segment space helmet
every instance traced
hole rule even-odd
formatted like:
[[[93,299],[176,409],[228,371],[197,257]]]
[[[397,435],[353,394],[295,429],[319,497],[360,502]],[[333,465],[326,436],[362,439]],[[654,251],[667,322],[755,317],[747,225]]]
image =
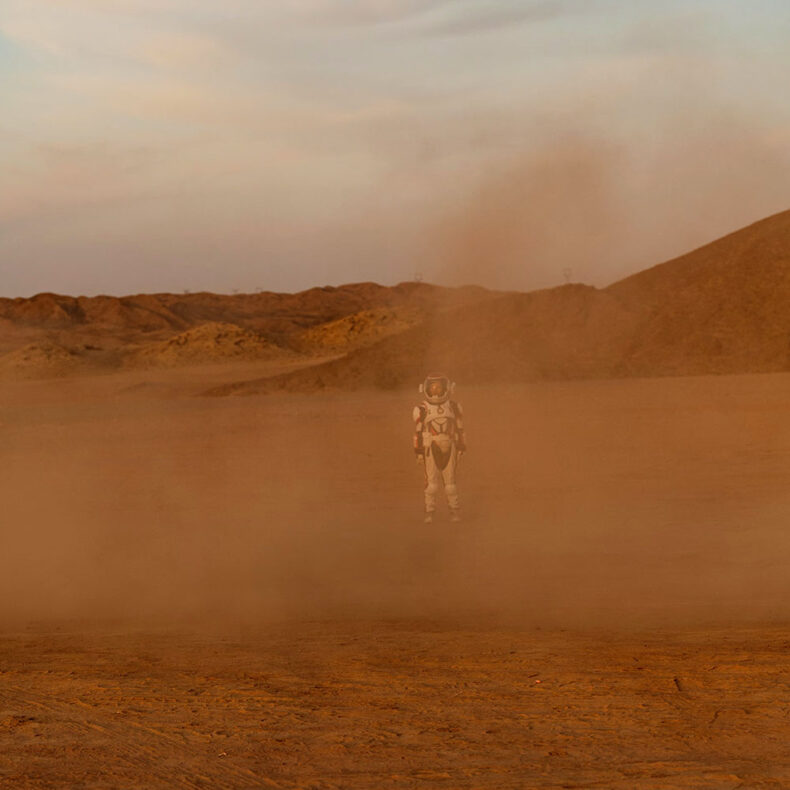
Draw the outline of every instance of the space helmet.
[[[428,402],[432,404],[439,404],[443,403],[449,399],[454,389],[454,385],[447,376],[440,374],[429,374],[420,387],[420,391]]]

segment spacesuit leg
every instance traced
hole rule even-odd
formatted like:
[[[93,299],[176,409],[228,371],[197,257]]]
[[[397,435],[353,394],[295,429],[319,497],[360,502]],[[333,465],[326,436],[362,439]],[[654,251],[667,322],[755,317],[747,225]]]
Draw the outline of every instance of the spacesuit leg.
[[[425,457],[425,467],[426,483],[424,491],[425,505],[425,513],[430,514],[436,510],[436,497],[442,482],[442,474],[435,462],[432,454],[428,452]]]
[[[453,446],[448,462],[442,473],[445,494],[447,499],[448,505],[451,511],[457,512],[460,508],[459,496],[456,483],[456,473],[458,457],[457,447]]]

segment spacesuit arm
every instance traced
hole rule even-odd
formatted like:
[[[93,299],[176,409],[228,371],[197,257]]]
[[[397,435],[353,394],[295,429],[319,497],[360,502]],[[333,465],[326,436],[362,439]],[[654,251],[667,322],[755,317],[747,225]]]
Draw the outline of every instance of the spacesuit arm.
[[[460,403],[454,402],[453,404],[453,408],[456,415],[456,445],[459,452],[466,452],[466,436],[464,427],[463,410]]]
[[[415,431],[413,437],[413,447],[416,457],[424,457],[423,435],[425,412],[423,407],[418,406],[413,409],[413,418],[415,425]]]

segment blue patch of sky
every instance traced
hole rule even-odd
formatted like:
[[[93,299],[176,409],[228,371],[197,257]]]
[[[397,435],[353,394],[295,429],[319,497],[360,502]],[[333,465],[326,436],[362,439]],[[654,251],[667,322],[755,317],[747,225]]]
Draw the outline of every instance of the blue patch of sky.
[[[4,78],[1,76],[22,70],[25,65],[25,60],[24,51],[8,38],[0,31],[0,82]]]

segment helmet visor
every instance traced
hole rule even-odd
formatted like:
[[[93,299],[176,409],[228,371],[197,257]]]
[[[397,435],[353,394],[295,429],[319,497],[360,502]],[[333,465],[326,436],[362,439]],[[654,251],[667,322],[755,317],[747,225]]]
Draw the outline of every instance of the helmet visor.
[[[434,379],[427,379],[425,386],[425,393],[431,398],[442,398],[447,395],[449,384],[446,378],[436,378]]]

